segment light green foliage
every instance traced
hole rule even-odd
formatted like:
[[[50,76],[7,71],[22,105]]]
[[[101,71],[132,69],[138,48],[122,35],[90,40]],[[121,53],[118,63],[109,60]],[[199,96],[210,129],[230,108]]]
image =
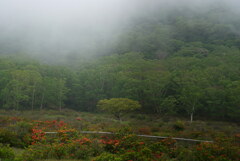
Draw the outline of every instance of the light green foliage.
[[[5,102],[4,104],[5,108],[13,108],[18,109],[20,105],[25,103],[28,102],[32,102],[33,104],[35,94],[36,86],[40,83],[41,79],[41,75],[36,71],[26,70],[15,70],[11,72],[11,79],[3,90],[3,94],[5,98],[4,101]]]
[[[10,145],[4,145],[0,143],[0,159],[3,161],[13,161],[15,157],[14,155],[14,151],[12,150],[13,149],[8,146]]]
[[[108,112],[112,114],[118,118],[119,119],[121,119],[121,116],[126,113],[130,111],[132,111],[141,108],[141,105],[136,101],[126,98],[111,98],[113,99],[108,99],[100,100],[97,105],[101,110]]]
[[[22,69],[9,69],[9,71],[3,70],[0,69],[0,74],[5,78],[0,81],[0,102],[2,106],[7,109],[17,109],[15,110],[24,109],[35,109],[40,107],[41,109],[45,106],[61,109],[64,104],[63,102],[66,98],[67,88],[65,79],[58,75],[60,77],[54,77],[56,76],[49,72],[44,74],[43,70],[39,72],[38,66],[35,66],[26,64]],[[50,75],[49,77],[46,75]]]
[[[116,155],[109,153],[102,153],[101,155],[95,158],[95,161],[122,161],[122,159],[121,158],[116,156]]]
[[[182,73],[182,77],[179,79],[182,81],[178,82],[181,87],[180,90],[179,100],[181,101],[184,106],[184,111],[185,109],[190,116],[191,114],[191,122],[193,119],[193,115],[197,109],[201,104],[200,105],[200,100],[203,96],[204,94],[204,90],[208,85],[207,77],[206,77],[205,73],[198,70],[193,70],[195,71],[187,71],[184,73]]]

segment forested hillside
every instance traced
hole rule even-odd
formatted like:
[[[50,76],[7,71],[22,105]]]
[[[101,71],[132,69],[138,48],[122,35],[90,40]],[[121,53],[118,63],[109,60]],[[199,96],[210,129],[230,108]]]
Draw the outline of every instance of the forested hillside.
[[[48,64],[36,59],[28,53],[24,54],[5,54],[6,50],[1,51],[0,59],[0,108],[20,110],[54,109],[59,110],[66,108],[82,111],[97,112],[96,104],[99,100],[113,98],[127,98],[139,101],[142,107],[138,112],[190,118],[191,114],[194,118],[232,121],[236,122],[240,121],[240,37],[239,33],[240,17],[225,6],[215,5],[201,11],[188,8],[169,9],[152,12],[137,18],[128,26],[115,44],[109,48],[104,55],[99,55],[89,58],[84,58],[75,54],[69,55],[68,59],[60,63]]]

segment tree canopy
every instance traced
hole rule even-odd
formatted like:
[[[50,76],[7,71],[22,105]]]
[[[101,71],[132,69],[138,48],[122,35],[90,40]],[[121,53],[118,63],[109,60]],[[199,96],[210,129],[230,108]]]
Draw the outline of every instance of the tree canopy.
[[[136,101],[126,98],[113,98],[109,99],[104,99],[99,101],[97,105],[99,109],[100,109],[107,112],[112,114],[117,118],[120,120],[121,120],[122,115],[127,113],[128,112],[133,111],[140,108],[141,106],[138,101]]]

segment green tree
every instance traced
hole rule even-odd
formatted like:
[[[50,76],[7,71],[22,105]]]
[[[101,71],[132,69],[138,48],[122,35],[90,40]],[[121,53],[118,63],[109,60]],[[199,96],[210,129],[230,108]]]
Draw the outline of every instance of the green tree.
[[[57,108],[61,111],[64,104],[63,103],[65,99],[66,101],[66,95],[68,91],[68,89],[65,85],[65,81],[66,82],[64,79],[49,77],[45,77],[42,82],[41,85],[41,87],[38,94],[40,99],[39,100],[38,102],[40,106],[40,109],[43,109],[44,107],[53,108]]]
[[[184,107],[184,110],[190,115],[190,119],[191,123],[193,121],[193,117],[195,113],[201,106],[201,99],[202,99],[204,94],[204,90],[208,85],[208,81],[206,76],[204,72],[202,72],[199,70],[193,70],[191,71],[183,71],[182,76],[178,79],[180,79],[178,83],[179,83],[180,87],[179,89],[180,91],[179,95],[180,94],[178,99]]]
[[[33,109],[35,100],[36,91],[37,87],[41,81],[41,76],[39,72],[31,70],[15,70],[11,72],[11,79],[6,86],[2,91],[5,98],[4,105],[6,108],[10,108],[19,109],[20,105],[31,106],[32,110]]]
[[[100,109],[109,113],[113,114],[115,117],[121,121],[122,116],[128,112],[141,108],[141,106],[138,101],[136,101],[126,98],[111,98],[113,99],[108,99],[100,100],[97,105],[99,109]]]

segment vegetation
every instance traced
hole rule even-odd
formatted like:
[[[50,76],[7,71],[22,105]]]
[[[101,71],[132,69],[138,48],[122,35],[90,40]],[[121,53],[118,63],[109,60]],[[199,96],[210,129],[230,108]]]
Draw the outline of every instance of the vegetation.
[[[192,10],[188,8],[166,9],[154,12],[133,21],[126,31],[109,51],[104,55],[88,58],[84,58],[69,54],[69,59],[61,63],[47,64],[26,54],[6,55],[2,54],[0,45],[0,160],[30,161],[52,159],[68,159],[104,161],[120,161],[171,160],[206,161],[210,160],[223,161],[237,161],[239,157],[240,87],[240,36],[238,31],[240,24],[239,17],[222,5],[213,5],[201,12]],[[179,137],[208,140],[213,140],[213,143],[202,143],[191,145],[177,142],[170,137]],[[107,136],[83,135],[79,131],[108,131],[117,133],[117,135]],[[137,137],[136,134],[170,136],[168,139],[154,141]],[[13,147],[22,149],[22,154],[14,154]],[[99,112],[99,109],[114,116],[117,120],[106,114]],[[54,135],[46,134],[47,131],[58,132]]]
[[[0,144],[0,158],[4,160],[2,161],[9,161],[14,160],[14,156],[15,158],[13,150],[7,145]]]
[[[146,16],[140,20],[136,19],[132,26],[130,26],[127,33],[123,34],[112,50],[112,54],[90,58],[84,60],[81,58],[67,61],[62,64],[55,64],[47,65],[25,55],[15,57],[0,55],[0,109],[7,109],[23,110],[50,109],[57,109],[68,108],[80,111],[97,112],[97,103],[101,100],[115,98],[126,98],[138,101],[142,107],[138,112],[147,113],[155,113],[162,115],[186,117],[190,120],[201,119],[221,120],[238,122],[240,113],[239,105],[240,95],[239,69],[240,51],[240,36],[232,30],[240,25],[238,18],[222,21],[217,21],[217,15],[224,11],[229,17],[233,17],[231,12],[227,12],[223,6],[216,6],[216,8],[208,8],[209,12],[201,13],[187,9],[183,10],[170,10],[164,11],[168,16],[163,17],[161,13]]]
[[[111,115],[103,115],[88,113],[79,113],[75,111],[66,111],[58,112],[57,111],[42,111],[20,112],[14,111],[1,111],[0,121],[1,120],[0,140],[5,144],[0,145],[0,158],[7,161],[24,161],[47,160],[88,160],[107,161],[118,160],[123,161],[134,160],[138,161],[153,160],[186,160],[190,161],[213,160],[222,160],[237,161],[239,157],[239,135],[240,129],[237,125],[228,123],[206,122],[196,121],[191,124],[187,121],[171,120],[167,121],[154,115],[145,115],[135,119],[130,115],[124,115],[124,121],[117,121],[111,118]],[[171,137],[181,137],[204,140],[211,140],[215,142],[205,142],[199,143],[178,141],[171,139]],[[88,130],[109,131],[115,133],[115,135],[104,135],[82,134],[79,132]],[[151,139],[137,136],[137,134],[143,134],[172,136],[166,139]],[[4,136],[6,131],[11,132],[11,140]],[[13,144],[12,140],[19,140]],[[44,132],[57,132],[55,133],[46,133]],[[15,148],[21,148],[21,151]]]
[[[135,101],[125,98],[114,98],[107,100],[108,99],[100,100],[97,105],[100,109],[108,112],[112,114],[117,118],[118,118],[120,121],[123,114],[140,108],[142,106],[136,101]]]

